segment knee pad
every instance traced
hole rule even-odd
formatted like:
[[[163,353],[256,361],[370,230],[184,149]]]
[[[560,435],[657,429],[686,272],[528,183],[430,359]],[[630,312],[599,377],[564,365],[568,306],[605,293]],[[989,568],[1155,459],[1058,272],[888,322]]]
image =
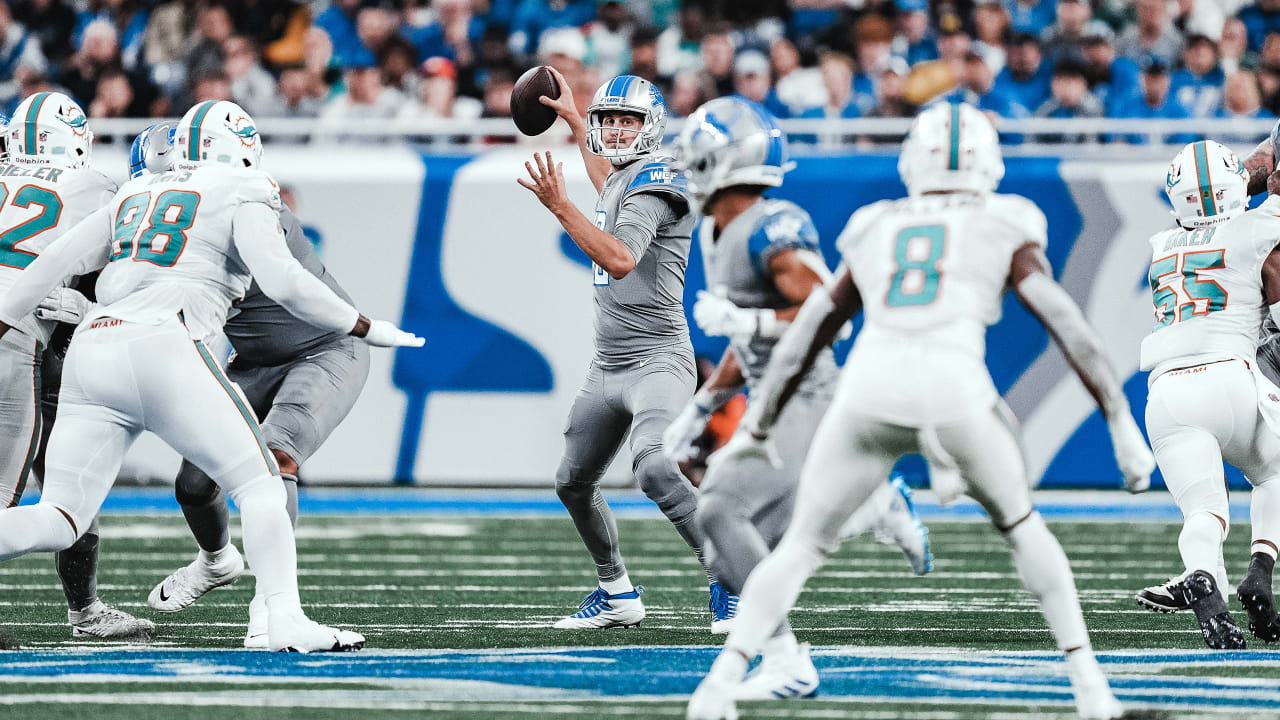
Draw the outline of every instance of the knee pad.
[[[214,481],[189,462],[184,460],[175,481],[175,496],[180,505],[188,507],[208,505],[216,500],[219,494],[219,487]]]
[[[289,403],[282,403],[272,407],[261,427],[264,439],[268,447],[286,452],[300,467],[319,443],[319,432],[314,422],[310,421],[307,408],[300,405]]]

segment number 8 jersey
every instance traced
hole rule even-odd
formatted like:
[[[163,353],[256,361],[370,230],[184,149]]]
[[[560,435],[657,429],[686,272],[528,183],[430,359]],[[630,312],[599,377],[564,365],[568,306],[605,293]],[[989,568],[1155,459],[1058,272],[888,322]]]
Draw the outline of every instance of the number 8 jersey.
[[[960,422],[977,411],[993,408],[999,397],[985,364],[985,328],[999,321],[1013,255],[1026,244],[1045,248],[1047,224],[1043,213],[1028,199],[1013,195],[965,193],[948,193],[875,203],[859,210],[852,217],[836,243],[862,297],[865,322],[846,365],[845,379],[864,411],[885,421],[911,426]]]
[[[1258,208],[1211,227],[1190,230],[1179,227],[1161,232],[1149,238],[1153,253],[1149,279],[1152,288],[1155,325],[1153,332],[1142,341],[1140,369],[1151,372],[1149,382],[1168,370],[1220,360],[1239,359],[1253,365],[1267,307],[1262,292],[1261,270],[1265,259],[1280,242],[1280,198],[1271,196]]]
[[[111,205],[112,242],[109,260],[95,287],[100,305],[94,317],[106,316],[146,324],[160,324],[180,312],[193,337],[202,339],[221,332],[231,302],[244,296],[250,284],[250,273],[233,244],[233,216],[242,203],[263,203],[277,212],[282,208],[278,186],[262,171],[215,165],[138,177],[123,184]]]
[[[4,295],[28,265],[55,240],[89,215],[108,204],[116,188],[115,184],[101,173],[89,168],[68,169],[49,166],[26,166],[14,164],[0,164],[0,296]],[[55,322],[38,320],[31,314],[18,324],[17,328],[46,346]]]

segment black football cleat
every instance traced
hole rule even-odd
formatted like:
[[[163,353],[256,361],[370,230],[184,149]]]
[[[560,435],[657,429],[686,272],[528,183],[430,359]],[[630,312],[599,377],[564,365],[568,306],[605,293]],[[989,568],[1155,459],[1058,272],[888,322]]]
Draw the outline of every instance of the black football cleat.
[[[1225,599],[1217,587],[1216,582],[1209,573],[1197,570],[1175,585],[1174,591],[1196,614],[1204,640],[1211,649],[1227,650],[1246,649],[1246,644],[1244,633],[1228,611]]]
[[[1274,604],[1271,569],[1272,562],[1269,557],[1255,554],[1249,569],[1237,590],[1237,597],[1249,617],[1249,630],[1257,639],[1270,643],[1280,641],[1280,618],[1277,614]]]
[[[1185,603],[1181,595],[1175,592],[1175,588],[1186,576],[1176,576],[1161,584],[1148,587],[1138,591],[1135,595],[1138,605],[1160,613],[1172,613],[1182,610],[1190,609],[1189,605]]]

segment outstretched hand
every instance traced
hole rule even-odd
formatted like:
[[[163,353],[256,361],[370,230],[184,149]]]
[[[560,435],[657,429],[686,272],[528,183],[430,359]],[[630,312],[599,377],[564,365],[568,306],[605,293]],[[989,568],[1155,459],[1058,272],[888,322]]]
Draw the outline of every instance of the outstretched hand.
[[[534,160],[537,166],[537,170],[526,160],[525,166],[533,182],[528,182],[520,178],[515,179],[517,183],[533,192],[541,203],[554,213],[559,209],[570,203],[563,179],[562,163],[553,163],[551,151],[545,151],[545,163],[542,154],[534,153]]]

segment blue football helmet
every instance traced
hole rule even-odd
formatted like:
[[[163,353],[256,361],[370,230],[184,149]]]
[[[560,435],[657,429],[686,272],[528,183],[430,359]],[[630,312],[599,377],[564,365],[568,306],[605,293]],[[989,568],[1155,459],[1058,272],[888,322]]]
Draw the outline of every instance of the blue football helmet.
[[[130,152],[130,177],[135,178],[145,173],[161,173],[170,169],[172,157],[174,135],[176,128],[172,123],[162,122],[150,126],[142,131],[133,141]]]
[[[699,107],[687,120],[675,142],[674,151],[677,167],[686,177],[689,187],[700,203],[705,203],[716,191],[733,186],[757,186],[776,187],[782,185],[784,174],[795,166],[789,161],[785,138],[772,116],[762,106],[740,97],[725,97],[712,100]]]
[[[621,75],[606,81],[596,92],[587,112],[587,131],[586,145],[590,152],[609,159],[616,166],[625,164],[643,155],[658,151],[663,138],[665,126],[665,103],[659,90],[649,81],[635,75]],[[603,139],[603,114],[608,112],[625,112],[640,115],[643,119],[642,126],[629,146],[620,148],[606,148]]]

